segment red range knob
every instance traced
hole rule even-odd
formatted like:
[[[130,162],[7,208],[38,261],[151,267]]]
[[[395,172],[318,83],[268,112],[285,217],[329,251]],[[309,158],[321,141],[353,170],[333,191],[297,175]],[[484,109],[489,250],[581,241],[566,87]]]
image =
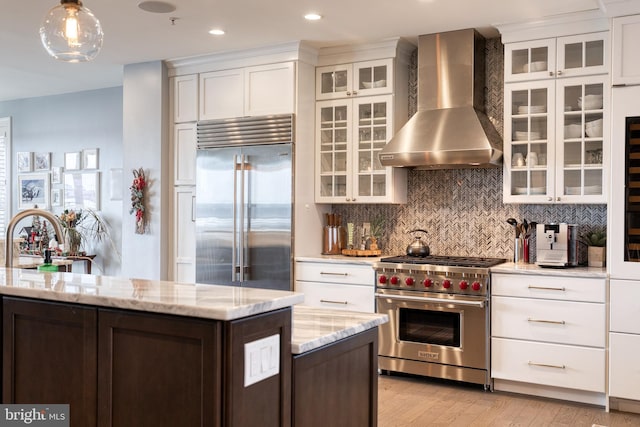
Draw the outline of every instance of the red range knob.
[[[424,288],[425,287],[431,287],[433,284],[433,280],[428,278],[423,281]]]
[[[468,282],[464,280],[463,280],[459,282],[459,288],[462,290],[466,290],[468,287]]]
[[[444,279],[442,283],[443,288],[448,289],[451,287],[451,281],[447,279]]]
[[[384,275],[380,275],[378,278],[378,282],[381,284],[386,284],[387,282],[387,277]]]
[[[392,276],[390,280],[390,283],[393,285],[397,285],[399,282],[399,278],[396,276]]]
[[[475,291],[479,291],[482,287],[481,283],[477,281],[476,281],[472,283],[472,289]]]
[[[413,286],[415,282],[414,278],[412,277],[407,277],[405,280],[405,284],[408,286]]]

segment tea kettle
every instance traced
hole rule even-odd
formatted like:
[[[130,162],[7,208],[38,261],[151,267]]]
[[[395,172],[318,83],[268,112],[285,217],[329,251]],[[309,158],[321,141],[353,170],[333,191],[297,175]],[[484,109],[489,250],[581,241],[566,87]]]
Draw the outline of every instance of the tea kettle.
[[[424,243],[421,239],[421,236],[415,236],[414,241],[407,247],[406,254],[409,256],[421,257],[425,257],[429,255],[430,251],[429,246]],[[410,233],[421,232],[427,234],[427,231],[420,229],[415,229],[407,232]]]

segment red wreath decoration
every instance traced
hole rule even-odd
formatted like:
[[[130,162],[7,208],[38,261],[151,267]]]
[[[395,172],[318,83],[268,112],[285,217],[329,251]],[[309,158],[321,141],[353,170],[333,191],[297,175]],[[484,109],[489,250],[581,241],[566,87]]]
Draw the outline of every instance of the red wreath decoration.
[[[131,198],[132,206],[129,213],[134,214],[135,212],[136,222],[136,228],[135,232],[138,234],[144,234],[145,230],[145,221],[144,214],[145,210],[144,201],[144,189],[147,184],[143,168],[139,168],[138,170],[133,170],[134,179],[130,188],[131,192]]]

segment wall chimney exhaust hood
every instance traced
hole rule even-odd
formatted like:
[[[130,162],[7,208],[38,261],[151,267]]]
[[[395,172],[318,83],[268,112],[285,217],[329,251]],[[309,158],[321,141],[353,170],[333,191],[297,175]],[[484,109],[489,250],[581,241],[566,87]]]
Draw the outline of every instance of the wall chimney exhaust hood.
[[[502,159],[502,139],[484,112],[485,59],[484,48],[484,38],[474,29],[460,30],[418,37],[418,79],[417,112],[393,137],[378,155],[383,166],[412,167],[419,169],[453,169],[475,167],[500,167]]]

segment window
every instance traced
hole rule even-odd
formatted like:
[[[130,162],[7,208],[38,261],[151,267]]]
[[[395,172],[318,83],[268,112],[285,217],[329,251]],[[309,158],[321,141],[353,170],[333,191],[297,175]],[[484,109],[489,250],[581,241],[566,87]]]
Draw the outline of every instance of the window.
[[[10,184],[9,180],[10,174],[10,162],[9,162],[11,150],[11,122],[10,117],[0,118],[0,236],[4,237],[6,233],[6,228],[10,213]]]

